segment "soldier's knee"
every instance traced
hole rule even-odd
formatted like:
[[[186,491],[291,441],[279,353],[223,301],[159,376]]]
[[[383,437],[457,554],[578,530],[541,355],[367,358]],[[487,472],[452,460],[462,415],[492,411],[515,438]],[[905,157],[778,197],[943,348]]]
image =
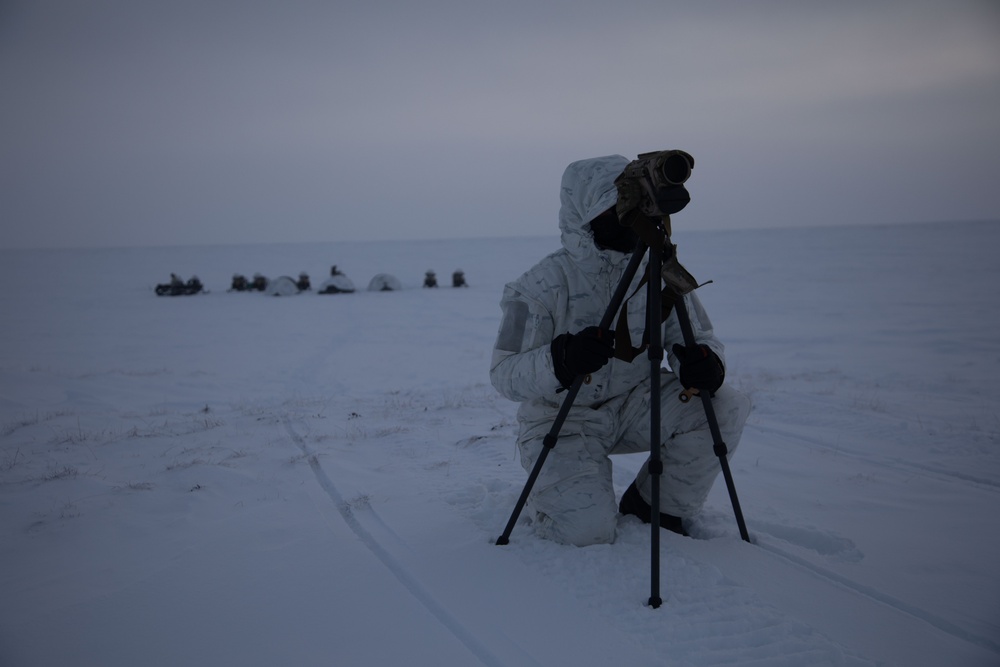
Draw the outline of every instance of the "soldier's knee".
[[[735,451],[740,442],[744,426],[752,409],[751,401],[745,394],[725,385],[717,394],[713,402],[722,435],[730,454]]]
[[[617,513],[569,511],[554,516],[541,512],[535,513],[536,533],[540,536],[560,543],[582,547],[592,545],[614,543],[617,521]]]
[[[539,535],[561,543],[582,546],[614,542],[617,519],[617,508],[614,501],[614,493],[610,481],[604,483],[604,477],[585,475],[571,477],[539,488],[532,503],[532,507],[536,514],[536,530]]]
[[[751,401],[745,394],[725,384],[717,393],[713,402],[719,421],[740,429],[746,421],[751,411]]]

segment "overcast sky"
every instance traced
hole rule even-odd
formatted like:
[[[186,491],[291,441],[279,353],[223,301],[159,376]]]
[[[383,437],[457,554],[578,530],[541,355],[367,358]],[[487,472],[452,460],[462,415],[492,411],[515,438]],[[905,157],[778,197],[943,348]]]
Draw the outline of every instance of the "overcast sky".
[[[98,246],[477,237],[555,234],[561,172],[573,159],[680,147],[694,155],[690,206],[674,217],[674,226],[706,229],[1000,218],[1000,2],[959,0],[701,2],[553,0],[342,1],[338,0],[1,0],[0,10],[0,247]]]

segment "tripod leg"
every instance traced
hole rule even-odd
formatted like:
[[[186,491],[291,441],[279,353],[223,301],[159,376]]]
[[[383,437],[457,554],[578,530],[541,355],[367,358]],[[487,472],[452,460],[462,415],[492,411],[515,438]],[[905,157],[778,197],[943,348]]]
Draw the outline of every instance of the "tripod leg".
[[[585,378],[581,376],[575,379],[564,400],[550,430],[543,440],[543,446],[516,504],[503,533],[496,541],[497,546],[509,544],[509,538],[545,461],[550,450],[555,447],[559,434]],[[601,329],[610,329],[615,316],[624,300],[629,287],[639,268],[648,248],[641,240],[637,245],[599,325]]]
[[[718,422],[709,392],[703,391],[697,394],[702,400],[713,441],[714,452],[718,456],[742,540],[748,542],[750,540],[736,491],[727,456],[728,449],[722,437]],[[692,347],[697,344],[694,337],[690,320],[683,297],[678,297],[674,307],[686,346]]]
[[[662,601],[660,594],[660,527],[659,523],[660,505],[660,485],[663,468],[660,449],[661,439],[661,395],[660,370],[663,358],[661,311],[661,273],[662,257],[659,249],[651,249],[647,267],[649,279],[647,283],[647,302],[646,313],[649,336],[648,356],[650,365],[650,454],[648,463],[651,485],[651,569],[649,606],[655,609],[661,607]]]

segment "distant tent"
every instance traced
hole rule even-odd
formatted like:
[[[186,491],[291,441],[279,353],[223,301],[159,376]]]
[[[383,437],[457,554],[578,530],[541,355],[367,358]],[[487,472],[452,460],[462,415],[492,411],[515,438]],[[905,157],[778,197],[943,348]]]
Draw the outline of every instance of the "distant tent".
[[[400,282],[396,277],[389,274],[382,273],[377,275],[372,278],[368,286],[368,291],[392,291],[401,290],[402,286]]]
[[[299,294],[299,290],[295,280],[288,276],[281,276],[269,282],[264,293],[271,296],[285,296]]]
[[[345,275],[341,273],[337,273],[329,278],[320,285],[317,291],[318,294],[350,293],[355,291],[355,287],[352,281]]]

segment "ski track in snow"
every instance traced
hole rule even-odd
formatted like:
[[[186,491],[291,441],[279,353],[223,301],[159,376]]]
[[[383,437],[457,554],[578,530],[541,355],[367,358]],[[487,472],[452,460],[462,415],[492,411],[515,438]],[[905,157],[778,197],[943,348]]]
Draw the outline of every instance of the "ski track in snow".
[[[282,422],[291,439],[305,455],[319,485],[332,501],[345,522],[370,551],[379,559],[392,574],[432,615],[485,665],[492,667],[505,667],[505,663],[498,658],[468,629],[437,600],[434,595],[423,587],[399,559],[394,556],[384,543],[386,539],[380,540],[365,526],[377,529],[384,535],[392,535],[391,531],[379,518],[376,512],[368,505],[364,510],[369,520],[362,520],[352,505],[347,502],[320,463],[316,453],[311,450],[293,426],[289,417],[284,415]],[[521,665],[542,667],[535,660],[526,654],[522,654]]]
[[[868,464],[896,471],[910,471],[918,475],[951,483],[957,482],[972,485],[993,492],[1000,491],[1000,482],[964,472],[934,468],[929,465],[895,458],[880,457],[841,447],[832,445],[819,438],[787,428],[770,425],[748,424],[745,430],[782,437],[793,443],[805,444],[820,450],[850,457]]]
[[[1000,655],[1000,642],[969,631],[919,606],[907,603],[871,586],[860,583],[794,554],[770,542],[756,539],[752,533],[752,541],[766,552],[831,583],[844,587],[862,596],[920,620],[958,639],[970,642]],[[855,459],[869,465],[893,471],[909,471],[917,475],[951,484],[969,485],[989,492],[1000,491],[1000,483],[980,477],[955,471],[932,468],[928,465],[892,458],[880,457],[841,447],[834,446],[820,438],[788,428],[758,424],[747,424],[746,431],[779,437],[795,445],[812,447],[818,450],[834,453]],[[810,534],[806,540],[792,527],[759,521],[750,521],[755,533],[764,533],[783,541],[820,553],[825,550],[817,547],[816,534]]]
[[[820,579],[853,592],[875,603],[884,605],[898,612],[911,616],[961,640],[969,642],[996,653],[1000,654],[1000,644],[987,638],[976,635],[926,610],[893,597],[873,587],[862,584],[809,561],[765,541],[754,540],[754,544],[769,554],[807,572]]]

